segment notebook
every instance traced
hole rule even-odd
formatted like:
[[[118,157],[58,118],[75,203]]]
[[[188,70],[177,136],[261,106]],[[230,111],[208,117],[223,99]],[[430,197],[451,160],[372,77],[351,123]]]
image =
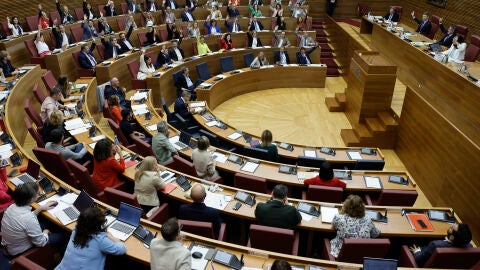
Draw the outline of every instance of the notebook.
[[[390,259],[386,259],[374,258],[364,257],[363,264],[363,270],[395,270],[397,269],[398,261],[396,260]]]
[[[125,241],[129,236],[133,234],[133,233],[140,224],[140,219],[143,211],[141,208],[135,207],[125,203],[121,202],[117,218],[117,220],[112,223],[108,228],[107,231],[111,233],[115,237],[121,240],[121,241]]]
[[[425,214],[417,213],[408,213],[405,215],[411,227],[414,231],[424,231],[422,232],[434,231],[433,225],[431,223],[428,218]]]
[[[83,189],[73,203],[73,205],[58,211],[54,213],[54,214],[64,226],[72,222],[77,220],[81,212],[90,207],[94,207],[94,202],[92,198],[91,198]]]

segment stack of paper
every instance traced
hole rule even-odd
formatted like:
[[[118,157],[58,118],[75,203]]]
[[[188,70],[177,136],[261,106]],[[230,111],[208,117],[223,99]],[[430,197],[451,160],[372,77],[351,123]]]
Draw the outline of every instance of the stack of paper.
[[[71,130],[77,129],[79,128],[83,128],[85,125],[82,119],[80,118],[75,118],[64,122],[65,126],[65,128],[70,131]]]
[[[220,163],[225,163],[227,159],[227,156],[223,154],[218,152],[214,152],[212,155],[214,160]]]
[[[155,124],[147,126],[147,130],[152,131],[156,131],[157,129],[157,124]]]
[[[8,158],[14,153],[11,152],[12,148],[12,145],[10,144],[3,144],[5,145],[0,145],[0,155],[3,159]]]
[[[236,140],[242,136],[242,134],[237,132],[235,132],[227,136],[229,139]]]
[[[205,205],[207,206],[221,210],[224,210],[226,207],[228,203],[226,199],[225,195],[221,194],[216,194],[209,191],[206,191],[207,195],[204,201]]]
[[[148,113],[149,111],[146,104],[139,104],[137,105],[132,105],[131,107],[134,113],[134,115],[140,115]]]
[[[148,99],[148,92],[143,92],[137,91],[130,99],[130,100],[135,101],[139,101],[143,99]]]

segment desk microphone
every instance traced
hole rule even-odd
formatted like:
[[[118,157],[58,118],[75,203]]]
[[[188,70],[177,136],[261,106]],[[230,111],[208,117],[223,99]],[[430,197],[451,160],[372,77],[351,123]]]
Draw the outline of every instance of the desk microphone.
[[[385,209],[384,217],[387,218],[388,210],[389,209]]]
[[[242,267],[244,264],[244,254],[242,253],[240,260]]]

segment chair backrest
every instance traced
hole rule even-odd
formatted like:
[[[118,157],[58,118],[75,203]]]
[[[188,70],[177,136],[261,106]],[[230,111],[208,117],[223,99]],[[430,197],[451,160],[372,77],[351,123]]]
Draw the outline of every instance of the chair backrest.
[[[298,166],[311,167],[315,168],[319,168],[325,161],[325,159],[323,158],[314,157],[304,156],[298,156],[297,163]]]
[[[2,29],[6,35],[10,35],[12,34],[9,28],[8,27],[8,23],[6,21],[2,21],[1,23]]]
[[[274,30],[277,25],[277,18],[271,18],[271,30]],[[271,14],[273,13],[272,11]]]
[[[130,144],[120,128],[113,119],[107,119],[109,125],[114,132],[117,137],[118,137],[119,141],[122,145],[126,147],[130,145]]]
[[[467,26],[461,25],[456,25],[456,33],[463,36],[464,38],[464,40],[466,40],[468,33],[469,30]]]
[[[174,155],[176,156],[173,156],[174,163],[172,164],[172,168],[177,171],[182,172],[191,176],[197,177],[197,174],[195,169],[193,163],[183,158],[178,155]]]
[[[79,53],[80,55],[81,51],[75,51],[77,52],[73,52],[72,55],[76,64],[77,68],[79,69],[83,69],[80,64],[78,59],[79,57]]]
[[[32,91],[35,97],[40,104],[45,100],[46,96],[44,92],[41,88],[38,83],[35,83],[33,88]]]
[[[243,55],[245,66],[246,67],[250,67],[250,66],[254,59],[254,54],[252,53],[248,53]]]
[[[32,137],[33,137],[37,144],[37,147],[44,148],[45,146],[45,144],[42,138],[42,137],[37,131],[31,124],[30,120],[29,120],[28,116],[25,116],[24,118],[24,122],[28,131]]]
[[[169,122],[174,120],[174,116],[173,115],[169,109],[164,98],[162,96],[161,101],[162,107],[167,117],[167,122]]]
[[[104,16],[106,16],[106,12],[104,8],[106,6],[102,4],[103,5],[99,5],[97,6],[98,10],[98,13],[99,11],[98,16],[101,12]]]
[[[252,157],[258,159],[264,160],[268,160],[268,151],[264,149],[256,148],[248,146],[244,146],[243,150],[243,154],[246,156]]]
[[[196,41],[192,41],[192,45],[193,55],[198,55],[198,50],[197,43]]]
[[[358,3],[357,7],[357,11],[359,16],[362,16],[368,13],[369,9],[368,4],[366,3]]]
[[[125,30],[129,30],[124,28],[126,28],[126,17],[124,16],[117,16],[116,19],[116,21],[118,25],[118,29],[120,29],[120,31]],[[127,3],[120,3],[122,4],[122,8],[123,8],[123,4],[127,5],[125,4]],[[125,12],[124,14],[126,14]]]
[[[89,194],[92,196],[96,197],[98,200],[98,194],[102,191],[100,187],[96,185],[96,184],[91,177],[89,172],[87,168],[73,160],[74,159],[68,159],[66,162],[72,172],[79,181],[80,186]]]
[[[30,31],[34,31],[38,30],[38,28],[39,20],[38,15],[34,15],[36,16],[29,16],[25,17],[26,22],[30,30]]]
[[[146,32],[138,32],[137,34],[139,42],[141,46],[146,42],[147,42]]]
[[[398,190],[382,189],[380,193],[379,197],[375,204],[375,205],[402,206],[413,206],[418,196],[418,195],[417,191],[413,190]]]
[[[236,173],[234,176],[234,185],[236,188],[243,189],[260,193],[268,193],[267,181],[263,178],[255,177],[257,176],[248,175],[240,173]]]
[[[234,70],[233,58],[230,56],[226,56],[228,57],[222,57],[220,58],[221,70],[222,73],[227,72]]]
[[[168,30],[167,32],[166,28],[161,28],[159,31],[160,37],[162,41],[164,41],[168,40]]]
[[[29,117],[34,122],[37,127],[38,128],[43,126],[43,123],[39,114],[33,107],[31,103],[30,99],[26,98],[24,104],[24,109]]]
[[[55,48],[57,42],[57,38],[56,37],[53,33],[54,32],[49,31],[49,35],[51,40],[51,42]]]
[[[196,65],[196,69],[198,74],[199,79],[205,81],[212,77],[212,76],[209,70],[208,65],[206,62],[199,63],[201,64]]]
[[[97,51],[101,61],[104,61],[105,59],[105,47],[102,43],[96,45],[96,49]]]
[[[84,16],[83,8],[74,8],[74,12],[77,19],[79,20],[83,20]]]
[[[124,14],[128,14],[128,4],[126,3],[122,3],[124,2],[120,3],[123,15]],[[123,28],[118,28],[120,29],[124,29],[124,26]],[[117,21],[118,23],[118,19],[117,17]],[[120,25],[118,26],[120,27]]]
[[[305,19],[305,26],[306,24],[305,28],[307,28],[304,30],[310,31],[312,28],[312,24],[313,20],[311,16],[307,16]]]
[[[103,117],[109,119],[113,119],[109,108],[108,102],[109,101],[105,99],[103,102],[103,107],[102,114],[103,112]]]
[[[439,24],[432,22],[431,23],[431,29],[430,31],[426,36],[431,39],[434,39],[435,35],[439,28]]]
[[[252,224],[250,227],[250,234],[249,239],[251,247],[276,252],[287,254],[292,254],[293,246],[295,238],[295,232],[292,230]]]
[[[174,84],[177,88],[177,93],[180,87],[181,89],[181,85],[179,80],[180,76],[182,76],[183,73],[182,70],[180,70],[176,72],[172,75],[174,83]]]
[[[121,202],[123,202],[131,205],[137,207],[141,208],[140,204],[138,202],[137,197],[135,194],[131,194],[114,188],[108,187],[107,186],[104,190],[104,194],[109,204],[114,207],[119,208]],[[142,217],[145,217],[145,214],[142,210]]]
[[[213,239],[215,239],[215,236],[213,228],[213,224],[210,222],[203,222],[179,219],[178,222],[183,226],[182,229],[183,231],[194,234]]]
[[[135,146],[136,144],[137,153],[144,157],[149,156],[155,156],[152,149],[151,145],[137,137],[134,137],[133,139]]]
[[[62,23],[60,15],[58,11],[50,11],[49,13],[51,22],[55,22],[53,21],[57,20],[59,24]]]
[[[395,11],[398,15],[399,19],[400,22],[402,16],[403,10],[404,9],[400,6],[392,6],[392,9],[393,7]]]
[[[139,68],[140,64],[139,64],[138,60],[133,60],[129,62],[128,61],[127,65],[129,72],[132,78],[135,79],[137,78],[137,73],[139,72]]]
[[[422,266],[425,268],[444,268],[467,269],[479,269],[477,268],[471,268],[478,262],[480,262],[480,248],[436,248],[434,252],[427,262]]]
[[[343,198],[343,189],[340,187],[323,186],[319,185],[309,185],[307,190],[306,197],[307,200],[318,201],[336,203],[341,203]]]
[[[471,42],[471,44],[473,44],[477,46],[478,47],[480,47],[480,36],[474,35],[472,35],[470,40]]]
[[[53,72],[50,70],[49,70],[41,76],[42,80],[44,83],[48,91],[50,92],[58,83],[54,76]]]
[[[66,183],[78,189],[80,187],[76,178],[68,166],[62,155],[57,151],[49,149],[36,147],[31,149],[37,158],[48,171]]]
[[[465,55],[464,60],[468,62],[475,62],[478,57],[480,54],[480,47],[477,46],[473,44],[469,44],[465,52]]]
[[[28,39],[30,40],[25,40],[24,43],[26,47],[29,52],[31,57],[39,57],[38,52],[35,45],[34,40],[35,39]]]
[[[345,238],[341,249],[337,258],[337,261],[353,263],[361,264],[364,257],[384,258],[388,252],[390,247],[390,239],[363,239]]]
[[[440,17],[436,15],[432,15],[430,18],[430,20],[431,22],[437,24],[438,26],[439,22]]]
[[[357,160],[355,168],[355,170],[383,170],[385,163],[385,161],[383,160]]]
[[[209,140],[211,145],[215,147],[220,147],[220,139],[219,141],[218,136],[212,133],[202,129],[201,130],[200,128],[199,133],[202,136],[206,136]]]
[[[83,40],[83,35],[84,31],[82,27],[80,26],[72,26],[70,29],[72,36],[75,42],[79,42]]]

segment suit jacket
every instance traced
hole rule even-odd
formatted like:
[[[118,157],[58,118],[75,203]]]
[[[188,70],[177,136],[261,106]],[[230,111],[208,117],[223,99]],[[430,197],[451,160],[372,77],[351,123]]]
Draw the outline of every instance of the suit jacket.
[[[274,51],[274,63],[280,62],[280,51]],[[287,51],[284,51],[284,52],[286,59],[287,64],[290,64],[290,61],[289,56]]]
[[[171,59],[175,60],[173,61],[178,61],[178,59],[177,55],[173,49],[174,48],[170,48],[168,51],[168,53]],[[184,53],[183,49],[182,49],[178,47],[176,48],[180,51],[180,55],[181,53],[182,57],[184,57]]]
[[[398,22],[399,20],[399,14],[395,12],[392,16],[392,19],[389,21],[394,22]],[[388,20],[390,17],[390,12],[388,12],[384,17],[385,20]]]
[[[229,17],[230,18],[234,18],[240,16],[239,10],[237,8],[233,9],[229,6],[227,8],[227,13]]]
[[[121,47],[121,49],[122,53],[126,52],[130,50],[126,44],[125,41],[118,39],[118,43]],[[127,34],[125,36],[126,41],[128,41],[132,47],[134,47],[132,43],[130,42],[129,38],[133,30],[133,26],[132,24],[128,30]]]
[[[90,38],[94,37],[98,37],[98,33],[94,27],[93,31],[86,23],[82,23],[82,27],[84,32],[82,36],[82,40],[92,39]]]
[[[218,235],[222,221],[222,219],[217,209],[212,208],[207,206],[203,203],[197,203],[193,202],[195,203],[181,205],[179,209],[178,216],[179,219],[182,219],[203,222],[212,222],[213,228],[216,238]]]
[[[301,55],[301,53],[299,52],[296,53],[297,61],[298,64],[307,64],[307,57],[310,63],[312,63],[312,62],[309,56],[317,47],[315,47],[317,46],[313,47],[308,51],[305,54],[305,56]]]
[[[189,111],[186,104],[181,97],[180,97],[176,99],[174,105],[174,112],[178,114],[187,120],[191,118],[192,116],[192,115]]]
[[[224,23],[225,25],[228,29],[228,32],[232,32],[233,30],[234,22],[230,22],[226,20],[225,21]],[[237,29],[235,30],[240,31],[241,31],[241,27],[239,23],[237,21],[236,25],[237,23]]]
[[[172,156],[177,154],[177,150],[175,148],[170,142],[168,138],[164,133],[158,132],[152,138],[152,150],[154,153],[158,162],[162,164],[169,162],[173,160]]]
[[[172,4],[172,2],[175,8],[173,9],[177,9],[178,7],[178,5],[175,0],[166,0],[165,5],[164,7],[167,8],[165,7],[170,6],[171,8]]]
[[[122,53],[122,49],[120,45],[118,43],[118,46],[114,46],[111,41],[105,41],[105,40],[102,36],[101,41],[104,46],[104,51],[105,59],[109,59],[113,57],[114,55],[114,50],[116,50],[116,54],[117,56]]]
[[[196,9],[197,5],[197,1],[193,0],[187,0],[185,1],[186,5],[187,6],[189,7],[191,12],[194,13],[192,12]]]
[[[446,240],[433,240],[435,241],[431,241],[428,245],[421,247],[420,251],[413,254],[418,265],[421,267],[424,265],[434,252],[436,248],[443,248],[441,247],[449,248],[454,247],[452,243]],[[468,243],[467,247],[472,247],[472,245]]]
[[[252,47],[253,37],[250,33],[251,32],[247,32],[248,43],[248,47]],[[259,37],[258,36],[257,34],[257,47],[259,47],[263,46]]]
[[[60,3],[58,2],[57,1],[56,6],[57,10],[60,16],[61,24],[70,23],[70,24],[75,22],[75,20],[73,16],[70,12],[68,13],[64,12],[62,8],[61,10]]]
[[[104,7],[105,13],[105,17],[116,16],[118,15],[114,7],[113,10],[109,7],[111,6],[105,5]]]
[[[252,22],[249,26],[249,29],[247,30],[251,31],[256,30],[255,27],[255,25],[253,21]],[[258,23],[260,30],[263,30],[264,28],[263,23],[262,25],[261,21],[257,20],[256,22]]]
[[[106,23],[103,23],[99,21],[98,24],[98,28],[99,32],[105,31],[104,32],[104,34],[110,34],[112,31],[112,29],[110,25],[108,23],[108,27]]]
[[[178,85],[182,88],[188,89],[191,92],[193,92],[195,88],[196,85],[194,81],[192,80],[193,85],[189,87],[188,86],[186,78],[183,74],[178,77]]]
[[[161,67],[165,64],[171,64],[172,62],[170,55],[168,53],[164,54],[165,53],[160,52],[157,57],[157,59],[155,67],[157,69]]]
[[[78,56],[78,60],[81,67],[87,69],[93,69],[94,67],[90,62],[90,61],[84,52],[80,52]],[[96,45],[97,44],[93,43],[92,44],[88,53],[90,55],[93,57],[94,57],[93,53],[92,53]]]
[[[123,110],[124,109],[127,107],[129,107],[125,98],[125,94],[120,87],[118,88],[114,88],[110,85],[106,85],[104,91],[104,96],[107,101],[110,97],[110,96],[114,95],[118,96],[120,101],[119,103]]]
[[[432,26],[430,21],[427,21],[425,22],[416,18],[414,18],[415,22],[417,22],[419,25],[416,31],[423,35],[427,35],[430,31]],[[422,26],[423,24],[423,28]]]
[[[52,32],[56,39],[56,41],[55,48],[59,49],[63,47],[62,46],[63,36],[61,32],[57,31],[56,27],[54,27],[53,29],[52,27]],[[69,45],[70,44],[74,43],[73,42],[71,35],[65,32],[65,33],[67,37]]]
[[[153,270],[191,270],[191,254],[189,250],[183,246],[180,242],[176,241],[168,242],[162,238],[154,238],[151,242],[150,248],[151,268]]]
[[[155,7],[155,11],[158,11],[159,9],[157,3],[148,1],[146,1],[146,10],[144,11],[151,11],[152,5]]]
[[[185,11],[184,10],[181,14],[182,21],[185,22],[186,22],[190,21]],[[192,17],[192,18],[194,22],[195,18],[191,12],[189,12]]]
[[[278,36],[274,34],[275,41],[274,46],[275,47],[280,47],[279,45],[281,40],[282,41],[283,39],[282,46],[288,47],[292,45],[291,44],[289,40],[286,36],[283,38],[280,36]]]
[[[136,3],[131,2],[133,1],[126,0],[127,4],[127,7],[128,11],[136,13],[140,12],[140,6]]]
[[[438,42],[439,44],[443,46],[449,47],[451,46],[453,42],[453,38],[455,37],[455,34],[451,34],[451,35],[448,34],[448,30],[442,25],[444,24],[439,24],[440,29],[444,35]]]
[[[90,11],[92,13],[93,17],[93,18],[97,18],[97,17],[93,9],[92,8],[89,12],[89,10],[87,7],[87,3],[85,0],[83,3],[83,11],[86,16],[87,14],[87,19],[89,19],[89,13]],[[78,18],[79,20],[84,18]]]
[[[261,6],[263,4],[262,0],[252,0],[250,1],[251,5],[256,5],[254,4]]]
[[[283,204],[283,202],[276,200],[271,200],[264,203],[258,203],[255,211],[255,215],[257,222],[261,225],[282,228],[289,229],[293,229],[302,219],[301,215],[295,207],[288,205]]]

